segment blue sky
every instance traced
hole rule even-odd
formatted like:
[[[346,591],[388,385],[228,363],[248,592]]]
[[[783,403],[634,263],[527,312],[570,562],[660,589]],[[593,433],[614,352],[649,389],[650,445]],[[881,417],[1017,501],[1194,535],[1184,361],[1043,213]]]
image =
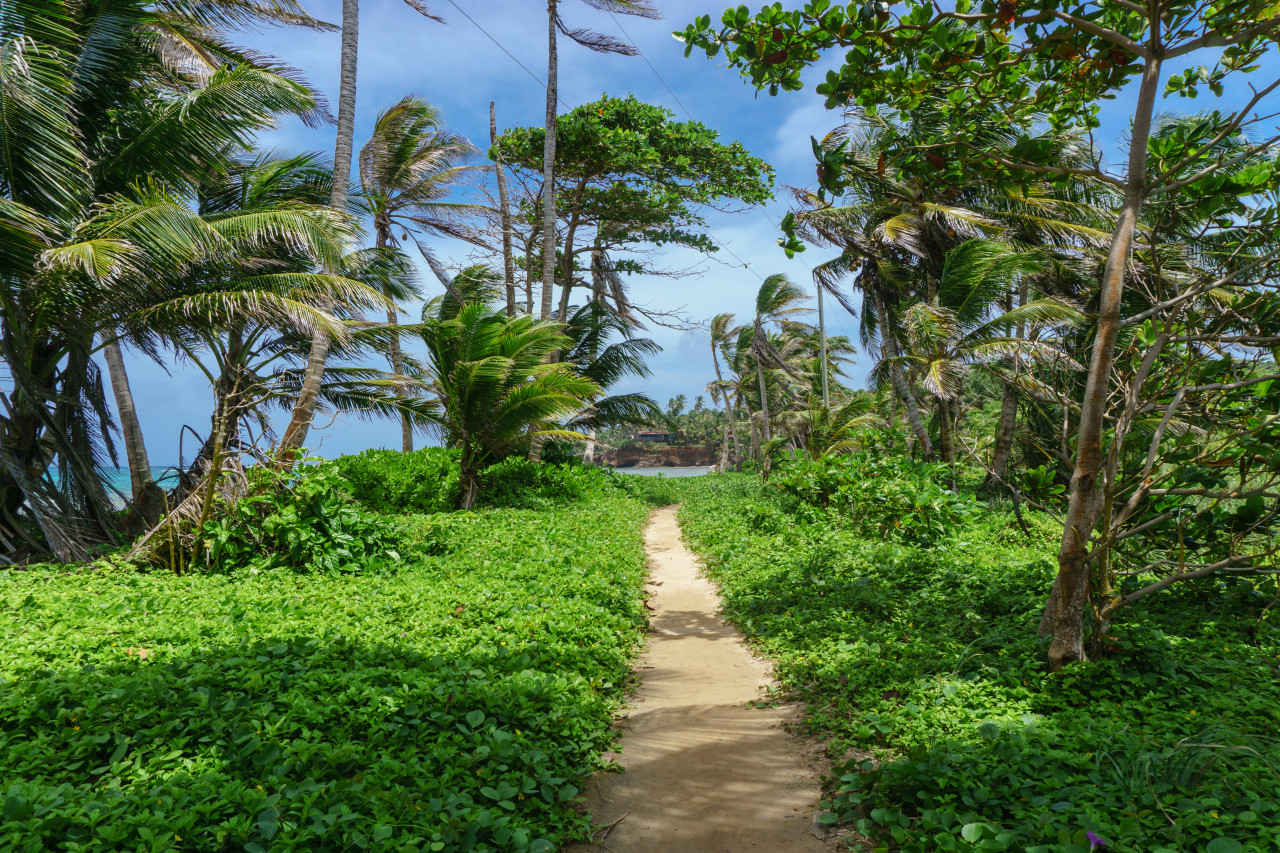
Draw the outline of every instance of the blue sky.
[[[414,93],[440,106],[449,124],[483,149],[487,147],[489,101],[495,101],[499,128],[542,124],[545,91],[516,60],[540,78],[546,77],[545,4],[531,0],[456,0],[514,59],[505,54],[447,0],[433,0],[431,9],[449,22],[444,26],[422,17],[399,0],[364,0],[361,16],[356,146],[367,139],[375,115],[407,94]],[[683,56],[683,45],[669,35],[703,13],[717,20],[725,5],[698,0],[657,0],[667,18],[657,21],[610,16],[571,0],[565,0],[561,13],[572,26],[584,26],[632,41],[665,79],[670,93],[642,58],[601,55],[560,39],[560,99],[571,107],[599,98],[602,93],[635,96],[670,108],[680,120],[693,117],[775,165],[779,187],[814,183],[809,136],[820,136],[840,121],[811,89],[774,98],[758,93],[719,60]],[[683,249],[666,252],[659,261],[668,268],[698,267],[698,272],[685,278],[633,277],[631,287],[636,300],[664,310],[680,309],[700,322],[726,310],[747,318],[760,277],[781,271],[812,292],[810,265],[832,254],[817,247],[789,262],[776,244],[778,219],[787,211],[784,194],[778,202],[746,213],[711,216],[712,236],[748,267],[723,251],[708,259]],[[205,434],[214,402],[207,381],[198,371],[178,365],[166,370],[136,355],[129,356],[130,376],[153,464],[177,462],[179,433],[184,423]],[[651,363],[655,376],[620,390],[645,390],[661,403],[680,392],[693,399],[713,377],[706,333],[653,328],[648,334],[665,348]],[[288,29],[243,34],[238,40],[303,70],[309,81],[337,102],[339,34]],[[400,445],[398,424],[341,419],[309,439],[313,449],[325,456]],[[291,119],[261,137],[262,145],[286,152],[313,150],[332,155],[333,127],[310,129]],[[1110,147],[1126,125],[1127,98],[1109,104],[1100,140]],[[828,333],[856,336],[856,321],[835,304],[828,304]],[[317,18],[339,22],[341,0],[313,0],[304,4]],[[468,251],[462,245],[436,242],[437,254],[460,263]],[[850,372],[854,386],[862,386],[868,359],[861,352]],[[434,278],[422,276],[428,297],[441,290]],[[810,77],[819,77],[839,60],[830,56]]]

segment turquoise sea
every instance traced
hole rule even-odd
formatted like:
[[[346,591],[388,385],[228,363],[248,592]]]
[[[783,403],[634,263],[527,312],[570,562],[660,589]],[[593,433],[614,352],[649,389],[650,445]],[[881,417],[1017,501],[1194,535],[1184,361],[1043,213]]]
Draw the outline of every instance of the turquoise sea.
[[[106,481],[114,503],[119,506],[123,506],[125,502],[124,496],[129,496],[131,492],[130,470],[126,467],[122,468],[104,469]],[[172,466],[153,466],[151,470],[152,476],[162,487],[169,488],[173,483],[174,474]],[[166,473],[168,477],[166,482]]]

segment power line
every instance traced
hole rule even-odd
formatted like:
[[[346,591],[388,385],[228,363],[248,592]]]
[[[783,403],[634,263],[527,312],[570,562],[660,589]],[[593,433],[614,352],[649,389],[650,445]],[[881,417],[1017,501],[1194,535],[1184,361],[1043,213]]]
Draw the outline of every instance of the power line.
[[[447,1],[456,9],[504,53],[510,58],[543,88],[545,89],[547,84],[523,64],[494,37],[486,30],[453,0]]]
[[[453,0],[447,0],[450,4],[521,68],[545,90],[548,85],[530,70],[492,35]],[[634,48],[691,121],[694,119],[638,46]],[[765,277],[752,268],[727,246],[708,234],[708,239],[729,254],[745,269],[750,271],[763,281]],[[634,42],[610,10],[610,15],[628,40]],[[557,91],[556,100],[566,111],[570,109],[569,105],[560,98]]]
[[[612,11],[606,10],[625,37],[631,42],[637,53],[641,57],[657,79],[690,121],[697,121],[694,117],[640,48],[633,37],[632,38]],[[724,245],[721,246],[746,267],[747,265]],[[802,257],[797,259],[812,273],[812,269]],[[769,223],[775,229],[780,227],[780,223]],[[762,281],[763,277],[759,272],[752,270]]]

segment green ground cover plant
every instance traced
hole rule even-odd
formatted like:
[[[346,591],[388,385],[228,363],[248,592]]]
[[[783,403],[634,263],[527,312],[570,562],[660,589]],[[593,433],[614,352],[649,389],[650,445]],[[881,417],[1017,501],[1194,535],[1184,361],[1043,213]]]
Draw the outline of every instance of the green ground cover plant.
[[[100,562],[95,568],[39,567],[0,575],[0,849],[88,851],[549,851],[586,825],[570,803],[612,739],[610,719],[629,677],[628,663],[647,621],[638,596],[644,563],[641,531],[649,505],[605,473],[572,472],[579,489],[571,503],[544,502],[540,508],[396,516],[400,562],[384,561],[361,572],[252,566],[177,576]]]
[[[834,762],[829,791],[830,819],[849,823],[884,851],[992,850],[1081,853],[1106,845],[1108,851],[1241,853],[1280,850],[1280,754],[1276,710],[1280,703],[1280,633],[1266,608],[1277,596],[1274,578],[1210,577],[1144,600],[1113,627],[1104,659],[1049,675],[1036,628],[1055,569],[1056,530],[1048,519],[1028,513],[1029,538],[1006,510],[967,512],[925,543],[886,535],[797,507],[797,485],[779,488],[748,476],[724,475],[683,482],[682,529],[723,589],[726,612],[776,664],[784,687],[808,704],[807,727],[827,740]],[[803,481],[811,472],[774,473]]]

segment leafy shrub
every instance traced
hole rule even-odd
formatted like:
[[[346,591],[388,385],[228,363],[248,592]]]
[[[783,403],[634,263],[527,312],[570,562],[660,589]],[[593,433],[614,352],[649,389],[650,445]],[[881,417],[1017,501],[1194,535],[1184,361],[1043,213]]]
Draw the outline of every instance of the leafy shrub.
[[[589,495],[604,495],[618,493],[636,495],[637,490],[630,478],[602,469],[577,463],[551,464],[544,462],[533,462],[523,457],[512,456],[485,469],[482,473],[481,502],[489,506],[528,509],[546,508],[578,501]]]
[[[967,514],[948,535],[932,538],[929,548],[836,523],[795,523],[810,501],[778,502],[777,491],[752,478],[729,475],[688,480],[680,516],[685,535],[722,588],[726,614],[777,663],[778,678],[809,707],[808,728],[825,736],[834,762],[828,802],[835,818],[855,825],[881,849],[919,852],[992,850],[1089,853],[1091,832],[1120,853],[1195,851],[1263,853],[1280,849],[1280,757],[1274,711],[1280,700],[1280,633],[1267,608],[1277,594],[1275,578],[1221,578],[1139,601],[1111,631],[1111,655],[1049,675],[1036,626],[1056,569],[1053,537],[1038,536],[1029,545],[1009,513]],[[1033,512],[1028,519],[1033,531],[1045,525]]]
[[[629,678],[628,662],[646,623],[639,596],[644,564],[641,530],[648,507],[616,491],[564,508],[536,513],[510,510],[404,518],[407,566],[396,573],[299,575],[282,569],[182,576],[126,570],[69,571],[61,567],[0,572],[0,849],[17,853],[148,851],[447,851],[544,853],[585,832],[586,822],[570,803],[612,739],[611,718]],[[437,557],[421,555],[428,540],[445,553]]]
[[[387,561],[400,562],[396,526],[353,503],[346,493],[346,482],[330,466],[308,466],[288,478],[262,466],[250,470],[251,495],[216,514],[205,526],[206,565],[221,572],[244,568],[264,569],[279,568],[313,571],[359,571]]]
[[[807,506],[799,515],[810,520],[838,520],[866,536],[891,536],[908,541],[926,543],[944,536],[978,511],[980,505],[970,496],[956,493],[943,486],[940,481],[950,475],[946,466],[917,462],[898,456],[858,452],[813,460],[803,455],[785,464],[773,475],[772,484],[794,502],[787,508],[794,513],[798,502]]]
[[[386,514],[447,512],[457,507],[459,482],[459,455],[457,451],[443,448],[425,448],[408,453],[390,450],[367,450],[359,454],[340,457],[330,463],[349,484],[350,494],[363,506],[376,512]]]

